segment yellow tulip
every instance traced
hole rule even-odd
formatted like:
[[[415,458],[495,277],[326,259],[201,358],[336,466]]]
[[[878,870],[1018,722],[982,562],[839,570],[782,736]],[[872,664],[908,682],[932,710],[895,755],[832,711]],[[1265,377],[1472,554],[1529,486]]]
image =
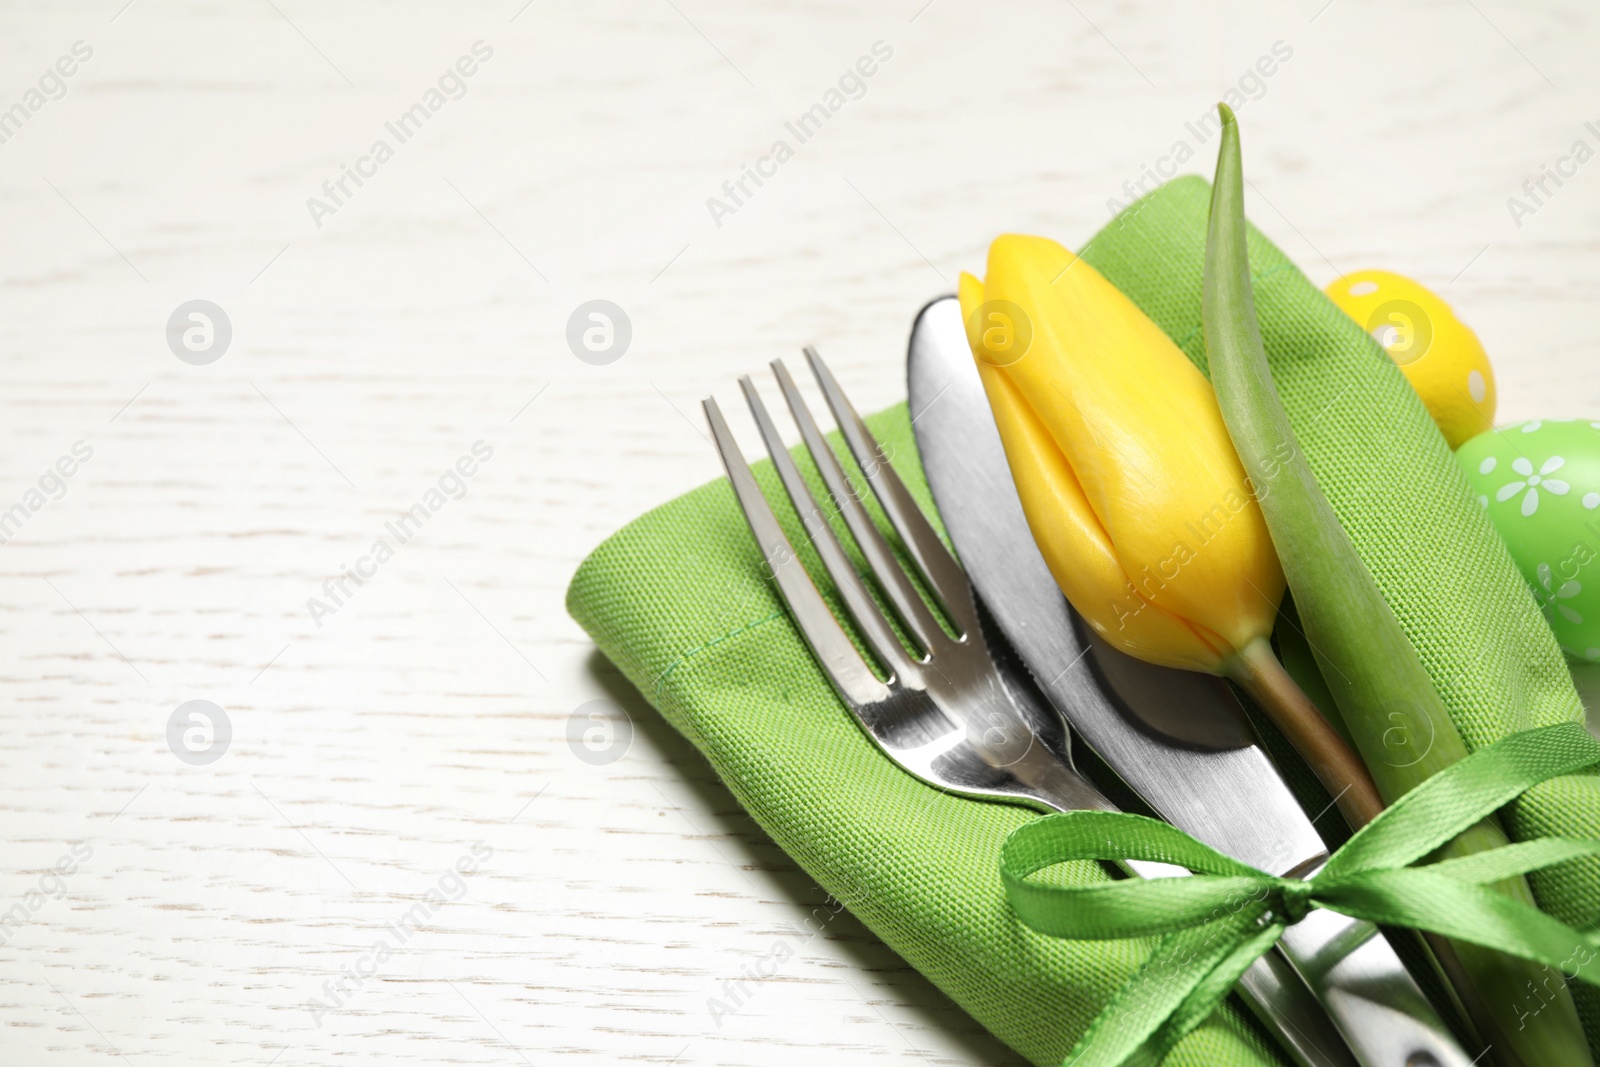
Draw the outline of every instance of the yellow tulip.
[[[1093,268],[1053,240],[1005,234],[991,244],[985,281],[962,274],[959,296],[968,335],[1032,532],[1060,588],[1095,631],[1109,643],[1140,660],[1221,674],[1241,650],[1269,635],[1285,582],[1267,527],[1230,439],[1210,383],[1155,323]]]

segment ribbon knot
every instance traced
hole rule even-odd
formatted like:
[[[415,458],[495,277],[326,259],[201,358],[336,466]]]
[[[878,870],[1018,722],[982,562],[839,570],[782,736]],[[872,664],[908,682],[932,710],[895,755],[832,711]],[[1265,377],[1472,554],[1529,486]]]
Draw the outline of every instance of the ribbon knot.
[[[1268,900],[1270,907],[1268,917],[1278,919],[1284,926],[1291,926],[1303,920],[1316,905],[1314,901],[1315,888],[1311,883],[1290,879],[1277,879],[1273,893]]]
[[[1600,842],[1541,838],[1419,866],[1419,861],[1539,782],[1600,764],[1600,743],[1576,722],[1516,733],[1440,772],[1389,807],[1335,852],[1314,876],[1304,881],[1277,876],[1228,857],[1164,822],[1125,813],[1074,811],[1045,816],[1014,831],[1003,845],[999,869],[1012,907],[1021,922],[1042,934],[1072,939],[1160,938],[1148,960],[1089,1027],[1066,1060],[1075,1067],[1115,1067],[1132,1062],[1155,1062],[1211,1014],[1251,964],[1274,945],[1284,930],[1320,907],[1374,923],[1424,930],[1561,968],[1566,975],[1600,987],[1600,953],[1589,936],[1489,887],[1493,883],[1581,857],[1600,856]],[[1034,879],[1036,873],[1067,860],[1149,860],[1187,867],[1195,876],[1067,887]]]

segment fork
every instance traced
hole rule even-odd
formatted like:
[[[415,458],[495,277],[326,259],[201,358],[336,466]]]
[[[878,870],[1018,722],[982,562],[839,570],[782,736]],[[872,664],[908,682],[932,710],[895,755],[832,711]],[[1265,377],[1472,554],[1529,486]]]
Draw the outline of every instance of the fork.
[[[962,795],[1027,803],[1046,810],[1109,809],[1109,803],[1069,766],[1043,758],[991,660],[978,627],[975,602],[964,576],[878,448],[864,466],[884,488],[885,511],[905,523],[902,539],[932,593],[959,632],[953,636],[940,625],[866,511],[781,360],[772,364],[780,387],[831,498],[901,626],[921,654],[909,653],[854,567],[786,447],[749,376],[739,382],[781,480],[813,545],[867,648],[888,673],[882,679],[870,668],[809,578],[755,480],[713,399],[704,404],[714,437],[742,507],[779,588],[811,650],[862,727],[898,765],[929,784]],[[1032,772],[1033,782],[1022,781],[1016,771]]]
[[[734,493],[783,599],[816,660],[859,725],[893,762],[928,785],[961,796],[1019,804],[1043,811],[1117,810],[1073,765],[1066,723],[1019,679],[1009,681],[986,642],[971,585],[814,348],[803,351],[852,456],[949,627],[942,624],[873,520],[780,359],[770,365],[819,476],[894,620],[887,616],[841,543],[748,376],[739,383],[776,472],[864,647],[879,664],[883,675],[873,670],[813,582],[758,484],[714,398],[702,405]],[[1240,983],[1252,1006],[1303,1067],[1354,1064],[1335,1029],[1288,963],[1271,953],[1259,959]],[[1167,865],[1132,861],[1127,866],[1144,877],[1170,877],[1189,873]]]

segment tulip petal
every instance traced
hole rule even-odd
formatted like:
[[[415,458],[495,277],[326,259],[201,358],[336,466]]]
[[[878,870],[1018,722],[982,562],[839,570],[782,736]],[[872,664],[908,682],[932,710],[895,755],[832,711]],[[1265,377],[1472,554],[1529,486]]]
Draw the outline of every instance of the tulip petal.
[[[1192,628],[1138,595],[1067,461],[1053,444],[1039,417],[1002,371],[979,360],[979,368],[1030,528],[1055,580],[1089,625],[1110,643],[1134,656],[1164,665],[1215,672],[1221,659],[1214,648],[1198,637]]]
[[[969,346],[974,353],[979,353],[981,346],[978,321],[975,312],[985,299],[983,283],[967,272],[960,272],[958,284],[958,299]]]
[[[1101,636],[1127,653],[1172,667],[1214,671],[1218,657],[1208,644],[1197,639],[1192,629],[1139,597],[1117,558],[1104,527],[1099,522],[1071,468],[1030,405],[1002,370],[982,358],[977,311],[986,298],[984,283],[963,272],[958,291],[963,319],[1031,530],[1056,581],[1089,625]]]
[[[982,299],[1020,309],[1028,318],[1032,341],[1025,357],[984,371],[1005,378],[1039,420],[1038,438],[1052,444],[1073,477],[1117,563],[1140,597],[1183,625],[1186,650],[1198,643],[1223,655],[1270,631],[1284,585],[1271,541],[1206,379],[1159,327],[1098,272],[1053,240],[1006,234],[992,244]],[[1022,462],[1007,443],[1013,469]]]

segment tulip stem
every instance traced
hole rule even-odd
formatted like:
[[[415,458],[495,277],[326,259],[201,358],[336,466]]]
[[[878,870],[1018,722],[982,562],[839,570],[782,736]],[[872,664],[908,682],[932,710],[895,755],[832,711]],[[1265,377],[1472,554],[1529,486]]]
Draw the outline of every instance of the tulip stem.
[[[1283,667],[1264,638],[1257,637],[1223,664],[1223,673],[1249,694],[1301,755],[1336,802],[1352,829],[1359,829],[1384,809],[1384,803],[1365,765]]]

